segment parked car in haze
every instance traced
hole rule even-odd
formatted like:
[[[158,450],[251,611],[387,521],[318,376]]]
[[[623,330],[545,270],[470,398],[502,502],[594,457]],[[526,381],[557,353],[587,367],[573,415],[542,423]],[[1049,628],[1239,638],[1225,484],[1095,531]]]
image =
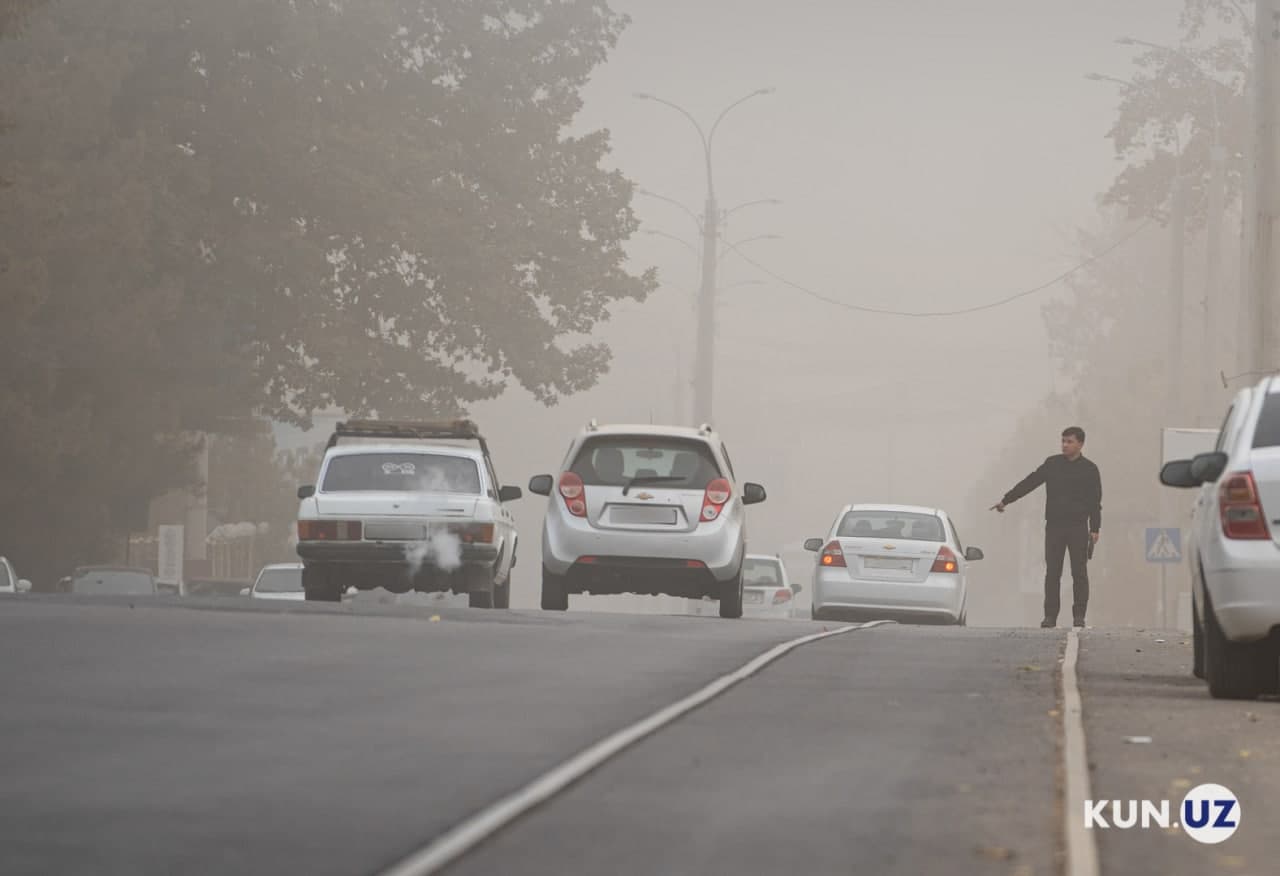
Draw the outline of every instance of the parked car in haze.
[[[249,596],[254,599],[300,601],[306,600],[302,580],[303,565],[299,563],[287,563],[266,565],[259,573],[253,585],[241,591],[242,595]]]
[[[12,564],[7,558],[0,556],[0,593],[23,593],[31,591],[31,581],[19,578]]]
[[[789,618],[795,616],[794,597],[802,589],[799,582],[791,582],[780,556],[748,554],[744,559],[743,570],[744,598],[744,614],[748,616],[774,618]]]
[[[111,596],[153,596],[161,592],[150,569],[116,566],[88,566],[77,568],[70,577],[67,591],[73,594]]]

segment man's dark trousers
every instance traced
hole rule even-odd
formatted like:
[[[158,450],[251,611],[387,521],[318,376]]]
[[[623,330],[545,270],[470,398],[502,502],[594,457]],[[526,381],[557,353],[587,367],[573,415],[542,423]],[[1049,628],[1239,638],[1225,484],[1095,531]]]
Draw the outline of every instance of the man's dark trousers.
[[[1065,551],[1069,555],[1073,586],[1073,621],[1084,622],[1089,596],[1089,586],[1087,568],[1087,553],[1090,536],[1088,528],[1084,523],[1068,525],[1046,524],[1045,537],[1046,576],[1045,581],[1044,619],[1056,622],[1060,608],[1060,591]]]

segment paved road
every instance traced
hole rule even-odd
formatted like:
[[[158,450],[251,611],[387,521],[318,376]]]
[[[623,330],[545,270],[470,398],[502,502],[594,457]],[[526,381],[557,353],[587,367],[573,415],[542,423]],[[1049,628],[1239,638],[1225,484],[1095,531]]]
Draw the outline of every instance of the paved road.
[[[775,645],[824,628],[822,624],[575,613],[497,612],[368,603],[333,606],[180,600],[147,604],[29,596],[0,599],[0,651],[5,655],[0,714],[0,873],[376,873],[478,810],[599,739],[703,686]],[[719,698],[638,744],[450,867],[455,873],[961,873],[1022,875],[1059,873],[1057,665],[1065,632],[890,626],[855,631],[803,646]],[[1185,774],[1234,786],[1254,818],[1224,847],[1199,846],[1183,835],[1133,831],[1102,835],[1103,873],[1268,873],[1280,837],[1264,820],[1280,778],[1264,780],[1254,767],[1275,764],[1277,703],[1217,704],[1182,674],[1190,652],[1173,640],[1126,658],[1144,634],[1090,631],[1081,649],[1081,673],[1097,796],[1151,797]],[[1115,740],[1159,720],[1169,729],[1141,748]],[[1167,768],[1175,750],[1203,751],[1198,761]]]

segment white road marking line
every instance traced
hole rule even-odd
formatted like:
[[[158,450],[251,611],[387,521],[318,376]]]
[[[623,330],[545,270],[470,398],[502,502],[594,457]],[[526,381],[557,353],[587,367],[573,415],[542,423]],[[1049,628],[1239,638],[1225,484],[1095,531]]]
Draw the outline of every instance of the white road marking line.
[[[1085,827],[1085,802],[1091,795],[1081,701],[1078,685],[1077,668],[1080,638],[1076,628],[1069,630],[1062,668],[1065,795],[1064,806],[1066,849],[1066,876],[1099,876],[1098,852],[1093,832]]]
[[[865,624],[838,628],[785,642],[756,657],[738,669],[717,679],[694,693],[608,736],[509,795],[480,811],[383,872],[380,876],[425,876],[435,873],[525,813],[556,795],[586,775],[644,738],[718,696],[731,687],[748,678],[795,648],[826,638],[879,625],[884,622],[875,621]]]

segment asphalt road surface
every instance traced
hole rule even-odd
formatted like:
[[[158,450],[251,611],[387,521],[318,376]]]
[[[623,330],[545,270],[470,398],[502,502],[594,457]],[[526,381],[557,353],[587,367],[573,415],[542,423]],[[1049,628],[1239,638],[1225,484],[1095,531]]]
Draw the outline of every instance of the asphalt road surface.
[[[581,613],[508,612],[376,604],[318,605],[184,600],[123,602],[28,596],[0,598],[0,735],[0,873],[377,874],[594,743],[704,687],[773,647],[837,624]],[[856,630],[802,645],[707,703],[653,733],[479,844],[445,871],[460,874],[904,873],[1048,875],[1063,872],[1059,670],[1066,631],[887,626]],[[1096,831],[1103,873],[1274,873],[1280,833],[1265,815],[1280,802],[1278,703],[1216,703],[1185,674],[1191,651],[1178,634],[1091,630],[1082,635],[1079,666],[1095,797],[1180,799],[1186,781],[1215,781],[1234,788],[1246,813],[1235,837],[1220,846],[1199,845],[1179,831]]]

